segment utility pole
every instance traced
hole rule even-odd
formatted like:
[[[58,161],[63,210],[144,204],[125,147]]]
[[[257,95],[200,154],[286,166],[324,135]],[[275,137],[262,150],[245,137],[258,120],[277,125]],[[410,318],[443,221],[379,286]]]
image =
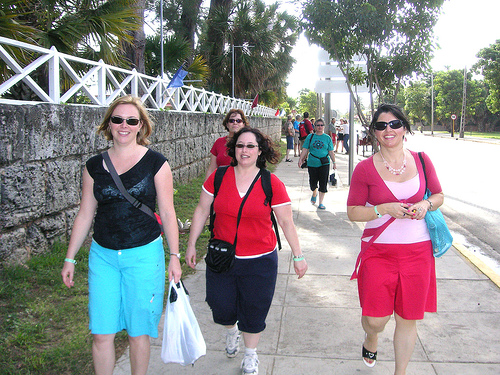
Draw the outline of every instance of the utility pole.
[[[434,127],[434,90],[433,77],[433,73],[431,70],[431,135],[433,135]]]
[[[460,130],[459,136],[460,138],[464,138],[465,115],[466,111],[466,100],[467,80],[467,74],[466,67],[464,67],[464,73],[463,94],[463,98],[461,115]]]

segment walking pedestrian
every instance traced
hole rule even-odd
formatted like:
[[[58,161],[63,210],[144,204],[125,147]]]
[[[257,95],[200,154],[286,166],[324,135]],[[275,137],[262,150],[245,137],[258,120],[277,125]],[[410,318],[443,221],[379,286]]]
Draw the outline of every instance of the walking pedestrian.
[[[150,356],[150,337],[158,338],[158,325],[162,314],[165,283],[165,258],[160,226],[151,211],[151,216],[131,204],[116,185],[104,156],[100,154],[89,159],[83,172],[82,195],[79,211],[75,219],[64,265],[61,273],[64,284],[70,289],[74,284],[75,268],[75,257],[87,236],[95,217],[94,230],[89,256],[89,326],[93,337],[92,350],[95,373],[99,375],[113,373],[115,362],[114,338],[117,332],[127,330],[130,347],[131,374],[146,374]],[[98,129],[112,145],[107,154],[125,188],[133,197],[154,211],[157,204],[170,251],[169,278],[178,282],[181,276],[180,258],[178,242],[178,228],[173,201],[173,182],[171,170],[166,158],[161,154],[145,147],[152,130],[152,123],[145,108],[138,97],[125,96],[115,100],[108,108]]]
[[[436,312],[437,305],[435,265],[430,237],[424,218],[427,211],[436,209],[442,205],[444,197],[434,166],[427,155],[422,153],[426,168],[428,188],[434,193],[427,199],[423,200],[426,184],[423,168],[417,153],[404,148],[404,140],[408,133],[412,134],[408,120],[400,108],[390,104],[382,104],[375,113],[369,129],[380,144],[380,151],[357,164],[353,174],[347,204],[347,213],[350,221],[367,222],[361,238],[361,249],[352,278],[357,278],[359,298],[362,310],[361,324],[366,334],[362,348],[362,359],[367,366],[373,367],[377,361],[378,334],[382,332],[393,314],[395,318],[394,346],[395,356],[395,375],[405,375],[417,338],[417,321],[424,319],[424,312]]]
[[[206,267],[206,300],[212,311],[214,322],[226,326],[226,355],[231,358],[235,357],[239,351],[240,331],[242,331],[245,348],[245,353],[241,366],[243,375],[258,375],[258,358],[256,350],[262,333],[266,326],[265,320],[270,308],[274,293],[277,275],[277,238],[271,223],[271,210],[273,210],[291,248],[293,256],[295,272],[300,279],[307,271],[307,264],[301,252],[298,237],[293,220],[291,203],[284,185],[275,175],[271,174],[272,198],[270,204],[263,204],[266,199],[261,174],[267,163],[278,163],[278,154],[269,138],[256,129],[245,127],[235,134],[228,144],[229,154],[232,159],[231,166],[226,170],[214,201],[215,183],[215,172],[204,183],[199,202],[193,216],[186,254],[186,263],[194,269],[196,265],[196,242],[204,228],[212,203],[215,214],[213,233],[215,238],[234,244],[237,232],[236,252],[233,266],[229,271],[217,273]],[[238,213],[242,199],[250,191],[248,198],[241,211],[241,219],[238,224]]]
[[[332,161],[334,168],[336,168],[335,155],[333,151],[333,145],[331,137],[324,133],[325,125],[323,119],[318,119],[315,124],[315,133],[309,134],[304,142],[300,158],[298,163],[299,169],[307,157],[307,165],[309,177],[309,184],[312,192],[311,201],[313,205],[316,203],[319,189],[319,202],[318,209],[323,209],[327,208],[323,204],[324,196],[327,191],[327,187],[330,167],[330,157]]]

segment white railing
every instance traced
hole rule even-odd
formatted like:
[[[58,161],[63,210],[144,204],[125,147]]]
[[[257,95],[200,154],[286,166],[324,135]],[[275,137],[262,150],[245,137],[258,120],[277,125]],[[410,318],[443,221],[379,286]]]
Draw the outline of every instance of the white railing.
[[[140,96],[146,107],[151,109],[224,114],[231,108],[240,108],[247,114],[269,117],[275,117],[275,110],[261,105],[251,109],[252,100],[236,99],[189,86],[185,86],[174,88],[167,88],[169,81],[158,77],[154,78],[137,72],[135,69],[131,71],[107,65],[101,60],[97,62],[83,59],[58,52],[55,47],[48,49],[2,37],[0,37],[0,56],[11,72],[12,76],[0,84],[0,103],[9,104],[35,104],[39,103],[68,104],[76,103],[99,106],[107,106],[117,97],[128,94],[135,96]],[[31,91],[31,96],[37,99],[28,101],[9,99],[10,93],[22,81]],[[42,88],[31,75],[39,69],[45,69],[48,84],[46,89]],[[32,56],[30,63],[23,67],[16,60],[8,51],[17,50],[27,56]]]

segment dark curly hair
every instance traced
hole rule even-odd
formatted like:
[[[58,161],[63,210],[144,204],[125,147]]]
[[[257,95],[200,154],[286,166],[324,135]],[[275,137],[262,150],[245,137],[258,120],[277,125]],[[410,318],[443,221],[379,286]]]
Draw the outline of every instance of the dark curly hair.
[[[373,115],[372,120],[369,127],[369,130],[372,135],[375,135],[375,124],[378,120],[379,116],[383,113],[390,113],[394,115],[398,119],[402,122],[404,127],[409,134],[414,134],[410,127],[409,121],[403,111],[399,106],[392,104],[384,103],[379,106],[376,111]]]
[[[248,127],[244,127],[237,132],[227,143],[228,154],[232,159],[231,166],[236,166],[238,163],[235,157],[235,151],[236,145],[240,136],[245,133],[249,132],[254,134],[261,153],[258,157],[255,165],[259,168],[266,168],[266,161],[272,164],[276,164],[279,162],[279,158],[280,154],[276,150],[276,148],[272,140],[261,132],[261,131],[255,128]]]

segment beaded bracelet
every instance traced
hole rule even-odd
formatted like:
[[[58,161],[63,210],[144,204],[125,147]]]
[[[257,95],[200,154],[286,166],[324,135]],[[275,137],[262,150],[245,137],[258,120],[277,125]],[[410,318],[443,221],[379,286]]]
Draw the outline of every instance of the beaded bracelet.
[[[293,256],[293,260],[296,261],[300,261],[304,260],[304,257],[302,253],[301,255],[297,256]]]
[[[77,263],[77,261],[73,259],[67,258],[65,258],[65,262],[69,262],[74,264],[75,266]]]

